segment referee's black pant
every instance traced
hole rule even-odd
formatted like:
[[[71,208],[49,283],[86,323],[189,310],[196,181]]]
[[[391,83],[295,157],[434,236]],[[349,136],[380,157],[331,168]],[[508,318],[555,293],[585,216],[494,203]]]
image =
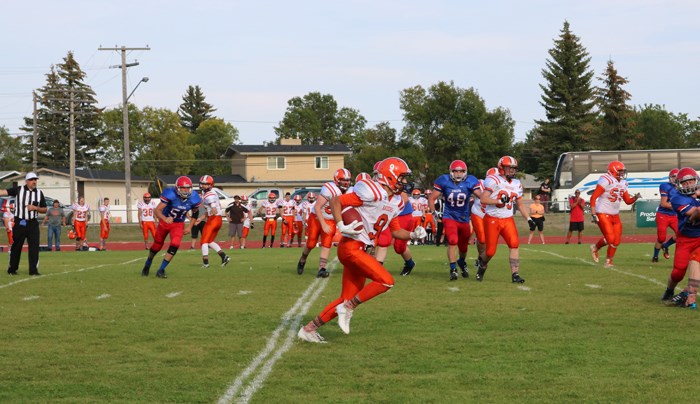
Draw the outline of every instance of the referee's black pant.
[[[40,235],[40,226],[38,220],[26,220],[26,224],[22,226],[22,219],[15,218],[13,229],[13,243],[11,247],[8,273],[16,273],[18,269],[23,245],[26,239],[28,244],[29,270],[30,275],[38,274]]]

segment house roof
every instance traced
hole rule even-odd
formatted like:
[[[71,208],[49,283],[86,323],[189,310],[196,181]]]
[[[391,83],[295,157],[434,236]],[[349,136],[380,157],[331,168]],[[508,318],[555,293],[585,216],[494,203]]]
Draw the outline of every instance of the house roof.
[[[122,172],[101,170],[85,169],[81,168],[75,170],[76,179],[82,181],[91,181],[95,180],[106,181],[125,181],[125,174]],[[70,176],[68,168],[39,168],[35,172],[41,177],[43,173],[49,173],[61,176]],[[140,176],[131,175],[132,181],[139,182],[151,182],[151,179]],[[11,180],[18,181],[22,179],[25,174],[20,174],[11,178]]]
[[[257,154],[263,154],[267,155],[274,154],[309,154],[314,153],[337,154],[351,154],[349,147],[345,145],[230,145],[225,152],[225,157],[231,157],[236,154],[246,155]]]
[[[248,183],[241,175],[225,174],[227,175],[219,175],[213,176],[214,178],[215,184],[231,184]],[[179,175],[162,175],[158,177],[158,178],[167,184],[175,184],[176,180],[181,176]],[[191,180],[193,184],[198,184],[201,177],[200,175],[184,175]]]
[[[21,173],[18,171],[0,171],[0,181],[4,181],[5,179],[19,175]]]

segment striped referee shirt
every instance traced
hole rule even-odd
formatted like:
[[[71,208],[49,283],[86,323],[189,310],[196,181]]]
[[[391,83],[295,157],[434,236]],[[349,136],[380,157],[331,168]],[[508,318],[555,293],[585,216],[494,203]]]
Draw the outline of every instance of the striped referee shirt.
[[[38,212],[35,210],[30,212],[27,208],[28,205],[34,205],[40,207],[46,207],[46,202],[42,191],[37,188],[31,190],[25,185],[23,186],[19,186],[7,189],[8,196],[14,196],[15,198],[14,209],[15,221],[23,220],[36,220],[38,216]]]

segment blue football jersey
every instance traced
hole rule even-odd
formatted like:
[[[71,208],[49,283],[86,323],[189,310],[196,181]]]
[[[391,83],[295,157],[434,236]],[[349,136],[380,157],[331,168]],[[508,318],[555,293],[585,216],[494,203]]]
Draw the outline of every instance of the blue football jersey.
[[[444,200],[444,207],[443,218],[451,219],[460,222],[470,222],[470,209],[469,200],[474,190],[479,188],[479,180],[472,175],[468,175],[464,180],[456,184],[452,180],[448,174],[444,174],[437,178],[434,184],[434,189],[442,193]]]
[[[193,209],[198,208],[201,202],[201,198],[198,193],[193,191],[191,195],[185,200],[184,200],[178,195],[175,187],[166,188],[161,195],[160,201],[167,204],[163,211],[164,216],[173,218],[173,222],[184,222],[186,217],[187,212]]]
[[[689,218],[686,214],[692,207],[700,207],[700,201],[693,197],[682,194],[678,192],[674,192],[671,199],[672,206],[678,217],[678,224],[679,232],[685,236],[690,237],[700,237],[700,223],[696,222],[690,222]]]
[[[676,189],[674,185],[668,182],[661,184],[659,188],[661,197],[666,196],[670,202],[672,195],[676,193]],[[674,209],[665,208],[660,205],[657,210],[657,213],[661,214],[670,215],[675,215]]]

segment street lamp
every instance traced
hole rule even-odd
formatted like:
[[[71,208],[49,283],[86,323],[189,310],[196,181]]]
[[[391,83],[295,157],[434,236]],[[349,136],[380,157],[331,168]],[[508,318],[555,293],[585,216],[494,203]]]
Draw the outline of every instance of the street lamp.
[[[137,84],[128,96],[126,94],[126,68],[122,69],[123,89],[123,122],[124,144],[125,174],[126,202],[126,223],[132,223],[131,211],[132,213],[131,205],[132,201],[131,182],[130,154],[129,133],[128,108],[128,101],[140,84],[149,80],[148,77],[143,77]],[[125,65],[125,57],[122,53],[122,65]]]

